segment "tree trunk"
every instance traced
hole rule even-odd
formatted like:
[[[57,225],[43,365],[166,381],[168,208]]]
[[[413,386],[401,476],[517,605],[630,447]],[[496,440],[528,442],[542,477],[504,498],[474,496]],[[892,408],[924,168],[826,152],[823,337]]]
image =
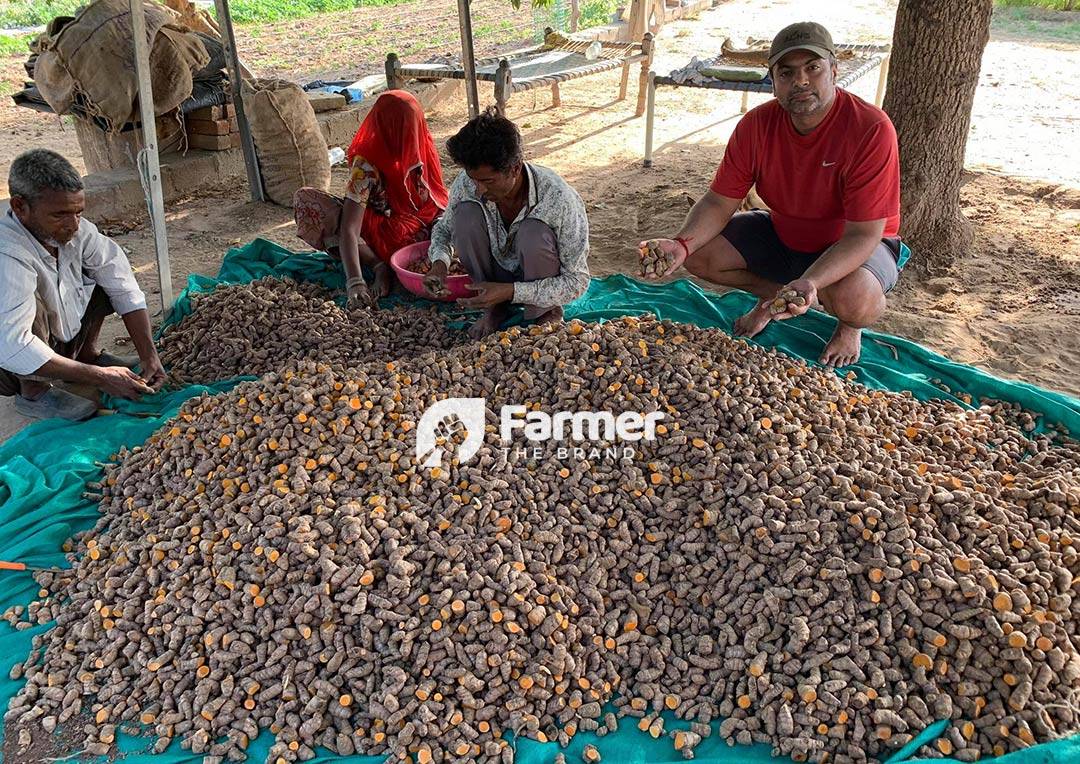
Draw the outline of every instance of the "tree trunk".
[[[948,266],[971,242],[971,228],[960,212],[960,188],[971,112],[984,49],[988,39],[993,0],[899,0],[894,31],[890,72],[883,106],[896,127],[899,143],[902,207],[901,232],[913,251],[913,264],[920,264],[927,270]]]

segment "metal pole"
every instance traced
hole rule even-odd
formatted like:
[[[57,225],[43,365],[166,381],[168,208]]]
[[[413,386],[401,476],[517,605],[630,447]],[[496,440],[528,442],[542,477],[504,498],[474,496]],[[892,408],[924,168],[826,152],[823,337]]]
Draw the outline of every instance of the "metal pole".
[[[648,76],[645,141],[645,148],[644,167],[651,167],[653,163],[653,142],[655,99],[656,86],[655,79],[655,72],[650,71]]]
[[[465,76],[465,83],[470,119],[479,115],[479,101],[474,54],[473,35],[471,21],[470,0],[457,0],[462,50],[462,60]]]
[[[173,304],[171,272],[166,231],[153,97],[149,61],[149,45],[143,0],[130,0],[135,63],[138,85],[138,96],[144,148],[139,152],[138,165],[144,189],[150,196],[148,207],[154,238],[162,311],[162,320],[166,320]]]
[[[264,201],[265,197],[255,147],[243,105],[243,77],[236,49],[235,39],[228,0],[215,0],[218,23],[222,31],[222,41],[224,46],[229,77],[232,91],[233,105],[236,112],[245,164],[252,201]]]
[[[880,66],[879,79],[875,99],[875,105],[880,108],[883,102],[883,99],[887,84],[889,69],[891,52],[886,52]]]

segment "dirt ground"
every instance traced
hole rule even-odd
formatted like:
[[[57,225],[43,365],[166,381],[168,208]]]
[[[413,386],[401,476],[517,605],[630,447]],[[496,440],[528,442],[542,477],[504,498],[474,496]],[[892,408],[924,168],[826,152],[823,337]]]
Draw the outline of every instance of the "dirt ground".
[[[1080,141],[1068,140],[1080,118],[1080,82],[1073,74],[1080,65],[1080,39],[1060,40],[1053,33],[1033,34],[1029,24],[1007,21],[1009,9],[1001,10],[984,56],[980,85],[976,93],[968,151],[968,164],[1008,174],[1080,186]],[[302,82],[380,73],[385,54],[393,49],[409,60],[421,60],[434,53],[457,53],[457,25],[452,2],[434,2],[372,7],[300,20],[238,27],[238,45],[242,58],[260,75],[290,77]],[[851,43],[890,43],[896,0],[874,3],[863,0],[832,6],[798,0],[720,0],[720,5],[693,21],[679,21],[661,31],[656,69],[660,73],[682,65],[692,55],[713,52],[728,35],[739,42],[747,36],[764,37],[797,17],[814,18],[828,25],[836,40]],[[7,96],[21,88],[26,76],[23,56],[0,56],[0,198],[7,195],[6,178],[10,161],[23,150],[44,144],[62,152],[85,170],[71,121],[15,107]],[[480,55],[503,48],[510,39],[521,39],[543,23],[526,11],[498,13],[502,0],[473,0],[474,29],[485,36],[477,51]],[[1029,11],[1045,29],[1072,24],[1077,14]],[[713,96],[691,106],[700,114],[705,104],[726,115],[734,96]],[[594,79],[569,84],[565,90],[584,93],[594,89]],[[861,93],[873,97],[872,75],[865,80]],[[714,130],[709,136],[721,141],[727,133]],[[582,95],[580,104],[599,104]],[[677,99],[668,91],[668,104]]]
[[[1080,80],[1065,75],[1080,68],[1080,45],[1027,40],[1014,36],[989,43],[976,100],[968,160],[971,168],[963,192],[965,213],[975,227],[975,243],[952,271],[935,275],[920,283],[902,279],[879,329],[913,339],[958,361],[1079,396],[1080,335],[1076,316],[1080,315],[1080,141],[1067,139],[1080,112]],[[738,116],[739,95],[672,88],[658,90],[654,168],[642,168],[644,119],[633,118],[636,77],[626,102],[615,102],[619,75],[612,73],[564,84],[560,109],[550,109],[550,92],[535,91],[513,97],[509,111],[526,136],[528,159],[553,167],[571,182],[585,199],[590,216],[593,273],[599,275],[633,269],[636,242],[645,237],[674,233],[695,198],[706,188]],[[663,73],[684,63],[692,55],[715,51],[725,37],[763,36],[800,16],[812,16],[829,26],[838,41],[889,42],[895,5],[860,1],[834,7],[783,0],[757,1],[751,14],[744,3],[727,2],[693,19],[667,25],[660,34],[656,70]],[[293,236],[291,210],[246,201],[244,186],[231,181],[199,196],[169,206],[168,230],[175,290],[181,289],[188,273],[214,274],[226,249],[261,236],[300,250],[304,246]],[[0,116],[0,176],[20,149],[44,145],[78,156],[72,128],[60,132],[55,121],[5,107]],[[141,220],[134,229],[115,237],[129,252],[154,308],[159,307],[151,231]],[[465,118],[464,103],[428,116],[439,149]],[[862,79],[852,90],[866,99],[874,98],[877,73]],[[17,425],[0,406],[1,431]],[[344,174],[337,169],[335,187],[344,185]],[[450,178],[456,172],[443,157]]]

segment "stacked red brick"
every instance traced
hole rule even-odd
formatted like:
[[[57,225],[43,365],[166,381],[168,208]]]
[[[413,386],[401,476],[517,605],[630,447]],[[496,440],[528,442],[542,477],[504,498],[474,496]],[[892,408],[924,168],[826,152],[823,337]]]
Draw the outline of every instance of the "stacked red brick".
[[[240,137],[236,114],[231,104],[202,107],[185,115],[185,125],[189,148],[217,151],[240,147]]]

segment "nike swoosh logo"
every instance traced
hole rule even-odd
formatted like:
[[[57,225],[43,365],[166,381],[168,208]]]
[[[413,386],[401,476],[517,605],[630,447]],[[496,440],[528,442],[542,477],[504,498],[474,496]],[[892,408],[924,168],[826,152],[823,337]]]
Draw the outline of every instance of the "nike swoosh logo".
[[[836,161],[830,162],[824,162],[823,160],[822,165],[824,167],[828,167],[832,166],[836,164]]]

